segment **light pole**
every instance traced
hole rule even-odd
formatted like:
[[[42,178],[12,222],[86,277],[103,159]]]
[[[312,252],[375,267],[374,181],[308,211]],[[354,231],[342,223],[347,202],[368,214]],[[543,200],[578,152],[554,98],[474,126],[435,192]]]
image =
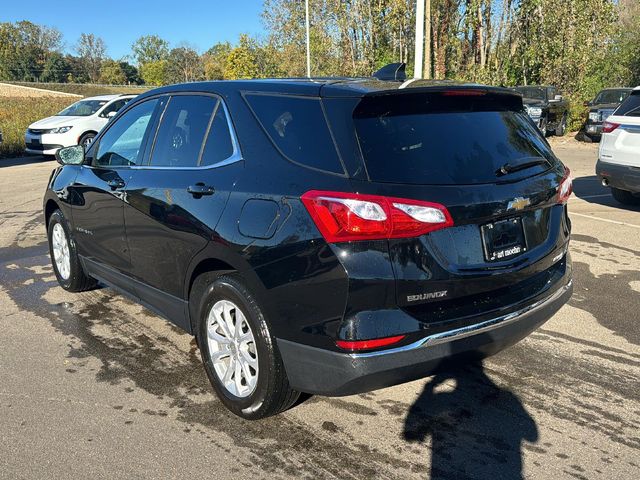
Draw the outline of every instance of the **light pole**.
[[[416,11],[415,38],[414,73],[414,78],[419,79],[423,78],[423,68],[424,62],[423,58],[424,40],[424,24],[425,0],[417,0]]]
[[[311,78],[310,50],[310,34],[309,11],[309,1],[305,0],[306,32],[306,65],[307,77]]]

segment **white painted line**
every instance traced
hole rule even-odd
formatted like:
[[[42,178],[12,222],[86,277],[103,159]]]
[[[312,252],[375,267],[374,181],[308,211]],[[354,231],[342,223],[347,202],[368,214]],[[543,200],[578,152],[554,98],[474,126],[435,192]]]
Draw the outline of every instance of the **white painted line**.
[[[570,212],[569,216],[576,216],[588,218],[605,222],[640,229],[640,225],[637,225],[618,221],[612,220],[590,215],[573,212]]]
[[[592,198],[609,197],[612,195],[610,194],[601,194],[595,195],[581,196],[579,197],[574,195],[569,199],[572,200],[579,200]]]

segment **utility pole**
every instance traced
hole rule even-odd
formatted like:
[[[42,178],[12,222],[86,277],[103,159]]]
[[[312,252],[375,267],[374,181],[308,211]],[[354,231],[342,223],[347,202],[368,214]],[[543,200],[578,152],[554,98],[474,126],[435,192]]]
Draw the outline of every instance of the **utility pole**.
[[[431,12],[431,0],[426,0],[425,13],[425,50],[424,75],[423,75],[425,79],[431,79]]]
[[[416,11],[415,38],[414,73],[414,78],[419,79],[423,78],[423,69],[424,63],[423,59],[424,39],[424,28],[425,6],[425,0],[417,0]]]
[[[307,77],[310,78],[311,76],[310,49],[310,34],[309,11],[309,1],[305,0],[306,28],[306,63]]]

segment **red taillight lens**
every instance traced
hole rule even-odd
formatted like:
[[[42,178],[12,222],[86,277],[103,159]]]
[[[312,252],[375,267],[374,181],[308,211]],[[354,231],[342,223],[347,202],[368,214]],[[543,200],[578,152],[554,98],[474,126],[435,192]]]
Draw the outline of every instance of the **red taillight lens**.
[[[397,336],[375,339],[359,341],[353,341],[337,340],[336,345],[342,349],[352,351],[357,351],[373,349],[391,345],[400,341],[405,338],[405,334]]]
[[[610,133],[612,132],[620,126],[620,124],[606,121],[603,124],[602,128],[602,132],[605,133]]]
[[[324,238],[331,243],[346,241],[414,237],[454,225],[447,208],[440,204],[407,199],[370,195],[325,191],[310,191],[301,196],[301,199]]]
[[[558,203],[563,204],[567,202],[572,192],[572,179],[570,175],[570,170],[566,167],[566,172],[558,188]]]

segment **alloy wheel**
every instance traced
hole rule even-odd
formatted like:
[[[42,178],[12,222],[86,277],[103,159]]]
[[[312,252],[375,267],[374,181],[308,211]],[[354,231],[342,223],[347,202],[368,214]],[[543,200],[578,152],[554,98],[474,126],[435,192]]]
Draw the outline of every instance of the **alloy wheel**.
[[[65,231],[60,223],[56,223],[53,228],[52,235],[52,247],[54,259],[59,274],[65,281],[69,278],[71,269],[70,264],[70,257],[69,246]]]

